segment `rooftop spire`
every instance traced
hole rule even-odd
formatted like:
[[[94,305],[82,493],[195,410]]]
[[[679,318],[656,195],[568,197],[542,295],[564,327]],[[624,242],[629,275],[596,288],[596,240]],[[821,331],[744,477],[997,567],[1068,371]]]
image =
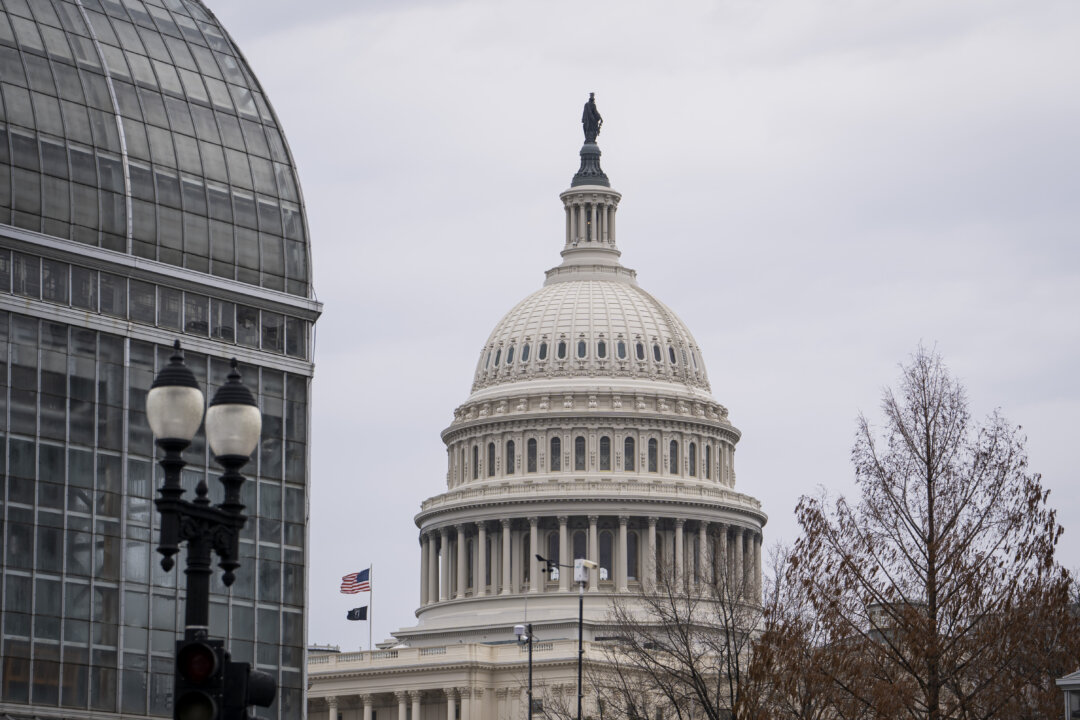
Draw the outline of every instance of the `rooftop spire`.
[[[583,185],[594,185],[610,187],[610,182],[600,166],[600,160],[601,152],[596,142],[596,138],[600,131],[603,121],[595,102],[595,93],[591,93],[583,109],[582,122],[585,138],[585,142],[580,152],[581,162],[580,168],[572,180],[571,187]]]

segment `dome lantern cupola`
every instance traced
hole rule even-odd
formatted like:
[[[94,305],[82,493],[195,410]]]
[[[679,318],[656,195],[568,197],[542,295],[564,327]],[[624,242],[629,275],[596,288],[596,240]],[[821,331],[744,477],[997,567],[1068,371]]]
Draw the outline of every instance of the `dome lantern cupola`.
[[[601,152],[595,140],[603,121],[596,108],[594,94],[590,92],[590,97],[584,108],[582,122],[585,135],[585,142],[580,152],[581,164],[571,183],[571,187],[559,195],[565,210],[565,240],[561,265],[548,271],[546,284],[581,279],[588,277],[620,280],[636,285],[636,273],[619,264],[620,253],[616,244],[616,213],[621,194],[611,188],[609,179],[600,166]]]

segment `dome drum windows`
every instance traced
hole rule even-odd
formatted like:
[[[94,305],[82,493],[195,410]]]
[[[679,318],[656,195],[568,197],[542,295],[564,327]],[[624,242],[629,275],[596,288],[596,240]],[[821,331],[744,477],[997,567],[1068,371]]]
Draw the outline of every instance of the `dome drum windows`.
[[[669,345],[668,348],[668,353],[670,362],[673,366],[677,364],[676,355],[675,351],[673,346]]]
[[[514,440],[506,440],[506,448],[505,461],[506,469],[505,473],[508,475],[514,474],[516,462],[515,461],[515,451],[516,449]]]
[[[530,353],[530,347],[529,343],[525,343],[522,348],[521,355],[521,363],[527,363],[529,359]]]
[[[587,354],[587,343],[584,339],[580,339],[577,343],[577,359],[584,359]]]
[[[597,355],[598,359],[606,359],[607,355],[607,351],[606,342],[602,339],[597,342]]]
[[[529,473],[537,473],[537,441],[534,437],[527,440],[527,449],[526,472]]]
[[[547,360],[548,348],[547,342],[541,342],[538,351],[538,360],[542,362]]]
[[[489,442],[487,448],[487,477],[494,477],[496,469],[496,448],[494,442]]]
[[[616,356],[618,360],[625,360],[627,356],[627,350],[625,341],[621,339],[617,341],[616,348]]]
[[[690,441],[688,448],[688,462],[687,467],[689,476],[696,477],[697,471],[696,472],[697,464],[697,448],[696,443]]]
[[[677,441],[672,440],[669,445],[669,473],[672,475],[679,475],[679,445]]]
[[[626,471],[631,472],[635,470],[635,441],[633,437],[627,437],[624,441],[624,448],[623,469]]]
[[[643,343],[639,341],[635,345],[635,351],[636,359],[641,362],[645,361],[645,348]]]
[[[506,359],[506,365],[508,366],[512,364],[514,355],[515,347],[511,344],[507,350]]]
[[[648,442],[647,460],[648,466],[648,472],[653,473],[657,473],[659,464],[658,459],[658,442],[655,438],[651,438]]]
[[[599,440],[599,469],[602,471],[611,471],[611,439],[607,436],[602,436]]]
[[[561,448],[561,439],[558,437],[552,437],[550,441],[550,446],[549,467],[551,471],[561,471],[561,458],[562,453]]]
[[[662,355],[661,350],[659,344],[653,343],[653,358],[656,363],[662,363]],[[497,365],[497,358],[496,363]]]
[[[556,358],[559,360],[565,360],[567,356],[567,344],[565,340],[561,340],[557,343],[556,350]]]
[[[584,436],[576,436],[574,442],[574,471],[584,471],[586,468],[586,444]]]

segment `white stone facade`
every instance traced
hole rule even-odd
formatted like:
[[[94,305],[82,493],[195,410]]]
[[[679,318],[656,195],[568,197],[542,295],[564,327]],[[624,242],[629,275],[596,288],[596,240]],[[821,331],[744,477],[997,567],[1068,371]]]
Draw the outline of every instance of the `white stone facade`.
[[[582,556],[600,563],[583,588],[586,659],[599,657],[596,645],[610,629],[607,620],[612,600],[649,590],[663,570],[695,587],[722,572],[746,590],[746,602],[760,599],[762,528],[767,519],[756,499],[736,491],[735,448],[741,435],[712,396],[701,351],[687,327],[671,310],[637,286],[636,273],[622,266],[614,237],[620,193],[599,185],[580,185],[560,194],[567,215],[562,264],[548,271],[544,287],[518,304],[499,322],[481,350],[471,393],[442,435],[448,452],[447,492],[423,501],[415,520],[421,533],[417,625],[397,631],[398,647],[374,652],[313,655],[309,660],[309,713],[337,720],[502,720],[525,717],[525,655],[512,632],[515,623],[533,623],[536,697],[576,693],[578,592],[569,568],[549,577],[537,553],[566,567]]]

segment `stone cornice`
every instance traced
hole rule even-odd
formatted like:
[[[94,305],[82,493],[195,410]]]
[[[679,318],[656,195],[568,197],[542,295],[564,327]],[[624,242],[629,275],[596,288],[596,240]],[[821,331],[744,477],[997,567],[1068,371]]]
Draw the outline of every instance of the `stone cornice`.
[[[760,508],[760,502],[752,497],[718,485],[657,480],[641,482],[631,478],[606,480],[565,480],[542,482],[520,481],[510,483],[466,485],[425,500],[414,520],[418,527],[430,524],[436,517],[498,506],[521,506],[529,508],[525,513],[544,505],[585,503],[593,512],[607,500],[625,504],[646,504],[707,509],[712,512],[720,510],[746,515],[762,525],[767,521],[767,516]]]

